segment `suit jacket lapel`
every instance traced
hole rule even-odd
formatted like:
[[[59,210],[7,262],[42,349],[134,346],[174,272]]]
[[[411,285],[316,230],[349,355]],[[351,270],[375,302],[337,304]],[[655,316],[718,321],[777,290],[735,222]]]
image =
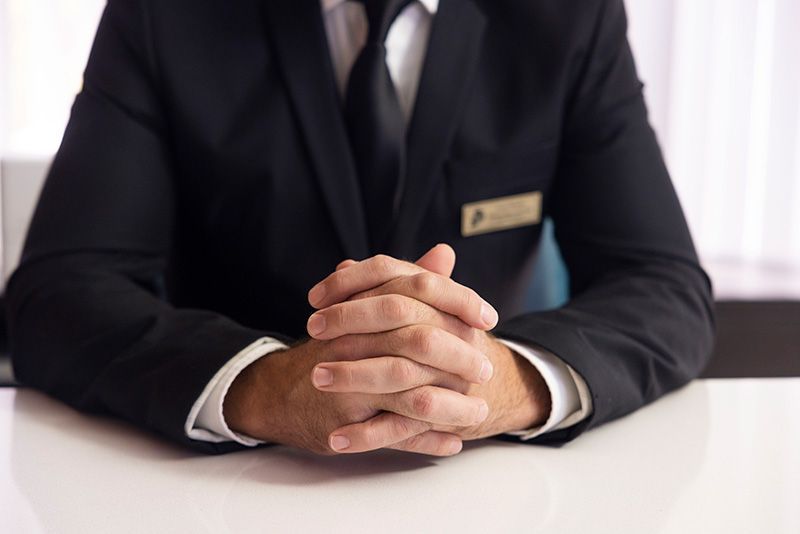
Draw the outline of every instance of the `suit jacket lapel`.
[[[392,254],[407,254],[437,184],[436,179],[442,174],[437,172],[444,162],[457,126],[457,122],[476,70],[486,21],[485,17],[472,0],[441,0],[433,25],[413,115],[408,134],[407,176],[398,218],[390,248]]]
[[[284,75],[295,110],[305,136],[310,156],[335,227],[348,257],[362,259],[368,255],[368,244],[362,200],[334,78],[319,0],[264,0],[266,19],[281,69]]]

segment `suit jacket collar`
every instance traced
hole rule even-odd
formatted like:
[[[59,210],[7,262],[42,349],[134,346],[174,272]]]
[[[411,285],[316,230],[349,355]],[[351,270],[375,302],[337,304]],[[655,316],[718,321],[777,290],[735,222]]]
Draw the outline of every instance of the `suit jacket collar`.
[[[361,259],[368,256],[369,250],[362,199],[331,63],[319,0],[264,0],[265,18],[272,38],[279,67],[284,76],[292,103],[300,124],[320,187],[345,254],[350,258]]]

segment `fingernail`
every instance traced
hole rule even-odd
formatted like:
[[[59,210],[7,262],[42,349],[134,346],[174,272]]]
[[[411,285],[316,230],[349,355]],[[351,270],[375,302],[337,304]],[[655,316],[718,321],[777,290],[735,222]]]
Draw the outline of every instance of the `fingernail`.
[[[498,319],[498,314],[492,306],[485,302],[483,302],[481,306],[481,317],[484,322],[487,326],[493,327],[497,323]]]
[[[460,440],[455,440],[450,444],[449,449],[449,454],[453,455],[457,454],[462,450],[463,444]]]
[[[477,417],[475,423],[477,424],[481,423],[487,419],[489,411],[488,406],[485,402],[484,402],[479,409]]]
[[[325,331],[326,327],[326,320],[324,315],[318,314],[313,314],[309,319],[307,325],[307,329],[310,335],[315,336],[320,334]]]
[[[350,441],[347,437],[340,435],[333,435],[330,440],[330,446],[333,450],[338,451],[344,450],[350,446]]]
[[[482,382],[488,381],[493,375],[493,364],[487,359],[483,360],[481,368],[479,377]]]
[[[329,386],[333,384],[333,374],[329,369],[321,367],[317,367],[313,373],[312,378],[314,385],[318,387],[322,387]]]
[[[308,298],[310,304],[315,307],[322,301],[324,297],[326,292],[326,288],[324,284],[318,284],[309,291]]]

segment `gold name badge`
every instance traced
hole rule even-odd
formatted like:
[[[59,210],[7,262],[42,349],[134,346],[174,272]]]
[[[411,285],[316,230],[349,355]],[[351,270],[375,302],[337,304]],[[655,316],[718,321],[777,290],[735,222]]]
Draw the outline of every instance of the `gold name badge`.
[[[462,206],[462,219],[461,230],[462,236],[467,237],[503,230],[538,224],[541,218],[542,192],[530,192],[481,201],[469,203]]]

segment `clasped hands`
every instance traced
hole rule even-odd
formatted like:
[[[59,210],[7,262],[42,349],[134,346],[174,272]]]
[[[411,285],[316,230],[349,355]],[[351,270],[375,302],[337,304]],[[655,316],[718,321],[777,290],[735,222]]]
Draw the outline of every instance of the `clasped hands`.
[[[323,454],[364,452],[384,447],[438,456],[460,453],[463,441],[530,427],[545,420],[549,412],[549,393],[536,369],[487,333],[498,321],[497,312],[474,291],[451,280],[456,255],[448,245],[437,245],[414,264],[381,255],[359,262],[347,260],[309,292],[309,303],[317,310],[308,320],[307,329],[311,339],[256,361],[238,376],[225,398],[224,417],[232,429],[263,440],[300,447]]]

